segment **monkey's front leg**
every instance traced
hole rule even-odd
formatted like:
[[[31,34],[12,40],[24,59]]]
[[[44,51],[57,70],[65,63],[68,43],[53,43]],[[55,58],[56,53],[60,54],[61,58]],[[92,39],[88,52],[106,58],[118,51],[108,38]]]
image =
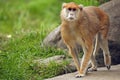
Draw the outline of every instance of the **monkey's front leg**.
[[[88,66],[88,65],[90,62],[91,57],[93,50],[93,45],[91,45],[87,48],[82,50],[86,50],[83,52],[85,52],[82,58],[80,69],[79,74],[75,76],[78,78],[84,76],[85,76]]]
[[[78,52],[76,48],[77,47],[69,46],[68,45],[69,52],[73,59],[75,64],[78,71],[80,71],[80,62],[78,56]]]

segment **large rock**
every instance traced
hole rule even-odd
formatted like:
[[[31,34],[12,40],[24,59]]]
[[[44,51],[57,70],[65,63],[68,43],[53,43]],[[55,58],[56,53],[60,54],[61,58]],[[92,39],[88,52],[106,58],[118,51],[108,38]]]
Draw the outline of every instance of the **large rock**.
[[[61,35],[60,30],[60,26],[58,27],[49,34],[43,41],[44,46],[50,46],[59,48],[66,49],[67,48],[65,44],[64,45],[62,38],[61,40],[61,36],[60,33]]]
[[[120,64],[120,0],[113,0],[111,1],[106,3],[100,6],[101,10],[102,9],[109,15],[110,19],[110,27],[109,34],[108,38],[110,42],[109,43],[110,50],[112,58],[112,64]],[[65,43],[64,45],[62,38],[61,40],[60,30],[60,26],[58,27],[53,31],[44,39],[43,44],[46,46],[54,46],[54,47],[66,49]],[[102,54],[98,54],[100,55],[97,55],[97,61],[100,66],[100,63],[102,67],[103,65],[103,58]],[[80,47],[78,44],[78,49],[80,49]],[[101,50],[100,53],[102,53]]]

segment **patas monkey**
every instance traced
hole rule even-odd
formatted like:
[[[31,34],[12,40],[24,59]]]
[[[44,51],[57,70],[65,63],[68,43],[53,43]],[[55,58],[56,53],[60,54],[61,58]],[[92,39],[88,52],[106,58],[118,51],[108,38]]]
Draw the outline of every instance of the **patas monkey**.
[[[111,58],[108,46],[108,42],[107,37],[109,26],[109,19],[107,14],[103,11],[100,8],[91,6],[89,7],[84,7],[80,5],[75,4],[74,2],[69,2],[71,3],[63,3],[61,13],[61,22],[62,20],[61,27],[61,34],[62,38],[68,49],[75,63],[77,69],[79,73],[75,76],[78,77],[80,77],[85,76],[88,66],[91,62],[92,65],[91,70],[96,71],[97,69],[96,61],[95,60],[95,56],[99,49],[100,47],[103,51],[104,55],[104,61],[107,68],[109,71],[111,64]],[[80,44],[82,46],[84,54],[82,58],[81,64],[80,65],[79,59],[77,53],[78,55],[78,53],[76,49],[76,44]],[[95,41],[95,45],[94,43]]]

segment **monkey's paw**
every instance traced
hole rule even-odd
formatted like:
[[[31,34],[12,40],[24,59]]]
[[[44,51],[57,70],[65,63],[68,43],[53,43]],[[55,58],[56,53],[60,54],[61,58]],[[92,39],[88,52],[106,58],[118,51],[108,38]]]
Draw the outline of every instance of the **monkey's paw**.
[[[84,77],[86,75],[84,74],[78,74],[74,77],[79,78]]]
[[[88,71],[89,72],[97,71],[97,68],[89,68]]]
[[[111,66],[112,65],[108,65],[106,66],[109,71],[111,67]]]

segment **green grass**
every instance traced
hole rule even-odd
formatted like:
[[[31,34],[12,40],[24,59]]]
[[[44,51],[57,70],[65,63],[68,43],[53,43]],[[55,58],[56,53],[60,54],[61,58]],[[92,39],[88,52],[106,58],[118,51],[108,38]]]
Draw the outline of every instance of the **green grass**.
[[[5,79],[3,78],[9,79],[10,77],[10,80],[29,80],[33,74],[34,70],[33,70],[29,67],[32,65],[32,61],[37,58],[39,57],[40,58],[45,58],[58,54],[63,54],[63,51],[57,50],[50,48],[48,48],[40,47],[40,37],[39,33],[29,33],[25,35],[22,38],[12,39],[7,43],[8,44],[3,47],[5,47],[2,51],[0,55],[0,64],[2,65],[0,69],[0,78],[1,78]],[[41,76],[41,78],[43,77],[45,76]],[[33,40],[34,39],[36,40]]]
[[[61,6],[63,2],[68,2],[73,1],[79,4],[84,4],[85,6],[90,5],[100,5],[98,4],[100,3],[95,0],[0,0],[0,80],[43,80],[41,79],[52,77],[60,74],[60,71],[69,63],[63,62],[62,64],[58,64],[54,63],[55,62],[50,63],[48,67],[45,67],[44,64],[40,67],[36,69],[35,67],[37,67],[32,61],[37,58],[39,58],[43,59],[56,55],[64,54],[65,56],[66,54],[64,51],[49,47],[50,48],[42,47],[41,44],[42,42],[45,37],[50,32],[59,25],[60,25],[60,18],[59,13],[60,15]],[[11,35],[12,36],[11,38],[7,38],[7,35]]]

